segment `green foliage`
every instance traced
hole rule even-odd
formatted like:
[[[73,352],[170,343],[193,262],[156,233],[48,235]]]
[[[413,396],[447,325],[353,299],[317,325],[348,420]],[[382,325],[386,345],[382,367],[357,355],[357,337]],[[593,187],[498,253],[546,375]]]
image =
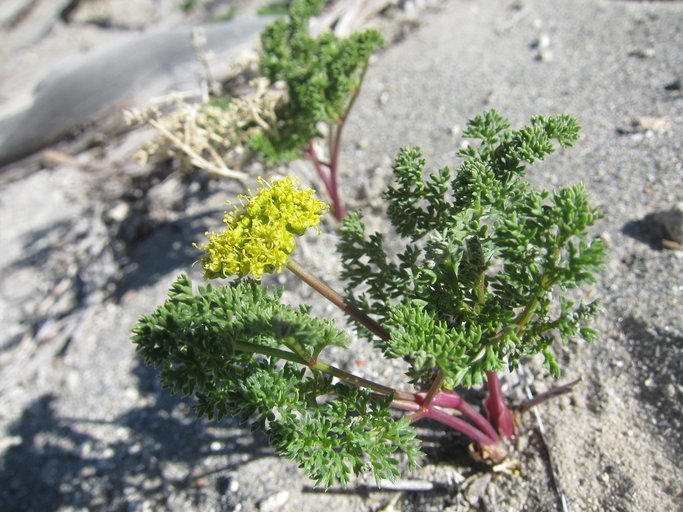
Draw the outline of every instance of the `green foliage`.
[[[258,15],[286,15],[289,9],[290,1],[274,1],[267,5],[258,9],[257,12]]]
[[[343,222],[338,250],[342,258],[348,303],[291,259],[280,262],[366,327],[358,328],[389,358],[401,358],[409,364],[407,375],[421,393],[401,391],[358,377],[318,359],[326,346],[346,347],[347,336],[331,322],[313,318],[310,306],[291,307],[280,302],[281,290],[261,287],[257,280],[242,278],[220,287],[205,286],[195,292],[189,279],[181,274],[170,290],[168,300],[135,326],[133,340],[144,362],[159,368],[162,384],[177,393],[195,396],[197,412],[210,418],[236,415],[267,435],[277,452],[296,462],[318,486],[349,482],[350,475],[371,471],[377,480],[397,477],[397,452],[402,452],[412,466],[421,453],[408,418],[396,419],[389,412],[390,406],[414,412],[413,420],[427,416],[468,434],[492,460],[506,456],[499,439],[513,434],[496,428],[509,413],[501,397],[486,402],[489,423],[451,389],[455,386],[499,382],[487,372],[516,367],[523,357],[542,353],[549,373],[560,374],[550,346],[557,337],[565,343],[579,336],[591,342],[598,334],[588,326],[598,311],[598,302],[574,302],[562,295],[569,289],[591,283],[605,260],[605,246],[588,233],[602,215],[591,207],[582,184],[553,190],[535,190],[524,180],[528,165],[543,159],[557,147],[570,147],[578,138],[579,126],[568,116],[535,116],[528,126],[515,130],[494,109],[470,121],[464,135],[480,141],[458,152],[464,160],[454,172],[448,166],[430,173],[419,148],[403,148],[395,159],[395,181],[384,194],[396,240],[379,233],[367,234],[361,213],[350,213]],[[343,45],[332,36],[308,37],[305,21],[323,2],[296,0],[290,4],[289,18],[273,25],[263,42],[271,44],[262,63],[273,79],[287,79],[290,99],[278,116],[280,134],[262,134],[275,152],[298,151],[319,121],[333,122],[348,109],[341,85],[327,83],[332,61],[305,59]],[[273,241],[272,235],[259,235],[254,225],[272,226],[278,204],[255,221],[245,224],[237,235]],[[217,257],[231,254],[230,246],[217,244]],[[325,87],[311,88],[318,78]],[[300,72],[302,83],[290,79]],[[302,214],[300,205],[288,213]],[[234,257],[244,264],[244,252]]]
[[[254,280],[239,280],[220,287],[205,286],[194,293],[189,278],[181,274],[171,288],[168,300],[151,314],[141,317],[133,332],[133,340],[144,361],[160,370],[162,384],[176,393],[196,396],[198,414],[220,419],[227,414],[238,415],[254,429],[265,431],[276,450],[299,464],[306,474],[320,485],[328,487],[336,481],[347,483],[351,473],[373,471],[377,480],[397,476],[395,451],[404,451],[412,464],[420,453],[414,435],[405,420],[395,421],[388,410],[392,397],[375,398],[370,393],[342,383],[333,384],[331,378],[306,368],[326,346],[345,346],[347,336],[328,322],[311,317],[309,307],[292,308],[279,302],[280,291],[263,289]]]
[[[302,150],[315,138],[320,136],[317,125],[321,122],[335,124],[343,121],[360,86],[364,69],[372,52],[383,44],[381,35],[375,30],[357,32],[342,40],[329,30],[317,37],[311,36],[308,29],[308,18],[318,13],[324,4],[324,0],[294,0],[289,5],[287,18],[277,20],[267,27],[261,35],[262,52],[261,73],[272,82],[284,81],[287,91],[287,101],[278,108],[275,126],[252,137],[249,145],[271,161],[291,160],[300,156]]]
[[[195,9],[196,8],[198,3],[197,0],[184,0],[180,7],[182,11],[187,13]]]
[[[443,372],[448,386],[481,384],[487,371],[516,367],[521,357],[541,352],[546,356],[546,366],[553,375],[560,373],[549,349],[552,330],[565,342],[578,335],[590,340],[596,334],[585,326],[597,312],[597,303],[575,305],[562,299],[553,310],[553,290],[572,288],[592,282],[594,273],[603,266],[605,249],[600,239],[589,239],[588,230],[601,216],[589,205],[583,185],[576,185],[551,192],[531,189],[524,180],[526,166],[554,151],[554,142],[566,148],[578,139],[579,126],[568,116],[535,116],[529,126],[514,131],[494,109],[471,120],[464,135],[481,140],[478,146],[469,146],[458,154],[466,159],[454,174],[448,167],[429,173],[419,148],[402,148],[394,165],[396,183],[385,192],[389,218],[405,248],[393,259],[387,254],[382,234],[367,235],[359,212],[346,217],[338,248],[344,261],[342,277],[348,281],[348,298],[375,316],[392,332],[390,341],[374,340],[387,356],[404,358],[411,366],[409,374],[414,382],[429,382],[436,368]]]
[[[189,395],[196,391],[207,392],[223,382],[229,385],[234,379],[243,377],[243,367],[254,364],[250,352],[259,351],[264,354],[279,354],[273,350],[284,346],[293,361],[306,362],[314,358],[328,345],[346,346],[346,335],[331,323],[310,316],[310,306],[292,307],[281,303],[279,290],[262,289],[257,281],[246,279],[237,281],[225,286],[215,287],[208,285],[194,295],[189,277],[181,275],[171,287],[168,300],[151,315],[141,317],[134,331],[133,340],[145,362],[161,369],[161,381],[174,392]],[[212,417],[211,411],[202,411]],[[217,417],[223,416],[218,410]]]

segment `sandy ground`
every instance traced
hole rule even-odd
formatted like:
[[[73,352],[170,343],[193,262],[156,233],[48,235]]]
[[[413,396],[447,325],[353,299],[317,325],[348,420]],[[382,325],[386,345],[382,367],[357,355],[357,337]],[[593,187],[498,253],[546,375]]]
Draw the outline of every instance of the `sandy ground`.
[[[242,191],[237,182],[212,180],[201,174],[183,175],[171,165],[142,169],[131,157],[148,132],[109,133],[96,126],[56,146],[59,156],[30,159],[6,168],[0,176],[0,316],[4,327],[0,342],[0,509],[11,511],[87,510],[438,511],[648,511],[683,510],[683,305],[683,251],[662,249],[662,231],[655,217],[683,200],[683,3],[592,0],[453,0],[419,10],[418,22],[380,21],[395,39],[373,62],[347,129],[343,157],[343,188],[351,207],[363,209],[375,230],[384,228],[378,195],[390,178],[391,162],[399,146],[421,145],[432,167],[458,164],[454,156],[466,119],[494,106],[518,127],[536,113],[570,113],[583,125],[583,137],[574,148],[555,154],[529,173],[535,185],[551,187],[585,181],[594,203],[606,213],[596,232],[610,244],[608,267],[590,294],[604,300],[604,311],[597,323],[602,336],[594,345],[576,344],[558,350],[564,382],[584,378],[572,394],[546,403],[523,417],[515,470],[497,474],[470,459],[464,438],[428,422],[417,425],[427,454],[422,467],[404,475],[408,491],[379,491],[369,479],[356,480],[347,488],[319,492],[292,464],[275,456],[264,439],[228,419],[219,424],[194,420],[190,403],[161,391],[154,372],[141,365],[128,338],[137,317],[159,304],[178,272],[189,272],[198,280],[191,243],[220,222],[224,201]],[[330,223],[322,236],[303,239],[298,256],[334,285],[339,267],[330,253],[336,237]],[[332,353],[338,364],[375,379],[391,381],[401,375],[358,340],[350,353]],[[527,389],[540,393],[557,384],[543,374],[537,361],[530,361],[526,374],[507,376],[506,388],[513,401],[523,401]],[[292,302],[316,300],[309,291],[283,274],[278,277]],[[315,184],[311,169],[296,163],[292,169]],[[316,312],[341,319],[329,306],[315,302]],[[414,489],[428,481],[432,490]]]

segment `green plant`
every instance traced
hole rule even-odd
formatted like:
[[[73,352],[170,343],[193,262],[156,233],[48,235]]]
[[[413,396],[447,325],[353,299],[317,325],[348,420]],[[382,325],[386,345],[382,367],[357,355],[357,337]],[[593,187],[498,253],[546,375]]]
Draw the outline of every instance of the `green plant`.
[[[347,214],[340,194],[338,180],[339,160],[343,129],[361,88],[371,54],[384,43],[380,33],[373,29],[357,32],[346,38],[339,38],[331,30],[314,37],[309,32],[309,18],[320,11],[325,2],[321,0],[293,0],[288,7],[288,16],[274,22],[265,29],[261,36],[262,53],[260,61],[260,72],[273,83],[285,83],[286,101],[276,108],[276,119],[269,127],[251,138],[250,146],[270,162],[287,161],[303,157],[312,162],[332,203],[332,212],[340,220]],[[321,138],[327,148],[327,159],[321,155],[315,143]]]
[[[175,96],[171,98],[171,113],[162,112],[159,104],[144,111],[133,109],[124,112],[129,122],[152,125],[162,137],[143,146],[138,156],[145,163],[151,155],[177,156],[189,166],[201,168],[215,175],[244,180],[247,175],[239,168],[256,156],[270,165],[302,158],[312,163],[331,202],[333,215],[340,220],[346,213],[339,186],[340,151],[344,127],[363,83],[371,54],[384,43],[378,30],[369,29],[341,39],[328,29],[315,37],[309,33],[310,18],[319,13],[325,0],[293,0],[289,2],[275,2],[269,9],[285,15],[267,26],[261,34],[260,76],[250,81],[250,90],[237,97],[203,97],[200,103],[185,103],[186,98]],[[207,58],[202,49],[206,39],[198,38],[203,44],[193,43],[204,68],[208,71]],[[189,11],[196,6],[196,1],[186,1],[182,8]],[[230,9],[225,15],[232,16],[234,9]]]
[[[372,471],[378,480],[398,476],[396,452],[403,452],[414,465],[421,453],[410,424],[429,417],[469,436],[479,457],[497,463],[508,455],[507,440],[515,434],[516,424],[501,392],[497,371],[516,368],[525,357],[542,352],[549,373],[560,375],[551,351],[554,333],[565,343],[578,336],[591,342],[597,335],[587,325],[598,310],[597,302],[575,304],[562,295],[568,289],[591,283],[603,264],[605,249],[600,239],[592,239],[587,230],[601,217],[588,203],[585,189],[579,185],[553,191],[535,190],[524,181],[526,166],[554,151],[554,141],[565,148],[578,139],[579,126],[569,116],[534,116],[529,126],[515,130],[494,110],[472,119],[464,135],[481,141],[460,151],[464,161],[454,173],[448,167],[428,174],[419,148],[402,148],[394,164],[395,182],[385,193],[389,218],[402,249],[389,256],[382,234],[366,235],[361,215],[355,211],[345,218],[339,245],[347,286],[344,298],[292,258],[296,237],[319,222],[327,207],[291,179],[268,183],[255,195],[242,197],[245,207],[226,214],[227,230],[210,235],[202,262],[206,278],[238,276],[226,285],[200,287],[196,292],[186,275],[180,276],[169,292],[169,299],[150,315],[141,318],[132,337],[144,361],[159,368],[163,384],[176,392],[196,396],[198,413],[219,418],[227,414],[239,415],[255,429],[265,431],[277,452],[297,462],[320,486],[348,482],[351,473]],[[280,302],[280,290],[261,287],[255,277],[285,267],[343,310],[386,357],[406,360],[411,390],[398,390],[336,368],[321,359],[326,346],[346,346],[347,334],[328,321],[313,317],[310,306],[291,307]],[[453,390],[458,386],[473,387],[484,383],[489,387],[483,414]],[[395,417],[390,408],[411,412],[409,416]]]
[[[197,0],[184,0],[180,7],[181,10],[186,13],[191,11],[195,9],[196,8],[198,3]]]
[[[262,16],[269,15],[284,15],[288,14],[289,9],[291,1],[286,0],[284,1],[274,1],[267,5],[258,9],[257,14]]]

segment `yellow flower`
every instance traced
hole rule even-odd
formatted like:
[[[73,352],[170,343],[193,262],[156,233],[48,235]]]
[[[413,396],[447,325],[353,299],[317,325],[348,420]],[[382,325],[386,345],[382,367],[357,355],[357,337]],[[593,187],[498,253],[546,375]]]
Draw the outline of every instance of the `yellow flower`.
[[[295,235],[301,235],[310,227],[315,227],[330,207],[315,197],[314,192],[310,187],[303,190],[297,188],[300,183],[297,178],[288,177],[279,181],[273,180],[268,182],[259,176],[258,182],[262,187],[254,194],[238,196],[243,200],[243,209],[235,208],[225,214],[224,221],[228,228],[220,233],[208,232],[209,242],[198,247],[206,252],[201,261],[207,279],[236,275],[242,277],[248,274],[258,277],[267,272],[279,271],[286,265],[289,256],[296,246]]]

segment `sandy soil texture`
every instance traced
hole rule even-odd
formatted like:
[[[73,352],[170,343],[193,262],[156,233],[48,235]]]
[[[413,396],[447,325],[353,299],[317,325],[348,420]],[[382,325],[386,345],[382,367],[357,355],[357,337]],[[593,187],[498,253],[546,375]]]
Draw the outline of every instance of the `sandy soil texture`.
[[[592,345],[576,344],[556,349],[563,373],[560,383],[583,378],[574,391],[523,415],[514,468],[498,473],[471,460],[463,437],[427,422],[417,424],[427,455],[421,468],[406,473],[397,490],[377,489],[371,479],[358,479],[346,488],[318,491],[294,465],[274,455],[264,438],[228,419],[220,423],[194,420],[191,403],[162,391],[154,373],[137,360],[128,332],[138,317],[162,301],[177,273],[188,272],[199,281],[194,242],[220,223],[225,200],[243,191],[239,182],[180,172],[173,164],[140,167],[131,156],[150,133],[101,122],[82,128],[44,154],[10,165],[0,172],[0,372],[0,509],[10,511],[90,510],[253,511],[648,511],[683,510],[683,253],[680,249],[681,216],[675,212],[683,197],[683,3],[603,0],[454,0],[403,5],[374,19],[392,42],[374,59],[348,125],[343,153],[342,188],[351,208],[362,208],[373,230],[386,229],[379,195],[391,178],[391,162],[401,145],[421,145],[431,168],[459,165],[455,156],[467,118],[494,107],[519,127],[535,114],[571,113],[584,129],[576,147],[552,155],[528,174],[535,185],[549,187],[585,182],[594,204],[606,214],[595,232],[609,244],[609,262],[596,287],[580,292],[603,299],[604,309],[597,323],[602,338]],[[335,226],[329,221],[322,235],[303,238],[297,257],[334,285],[340,285],[334,254]],[[396,383],[401,371],[381,359],[362,341],[354,341],[350,352],[333,352],[335,363],[374,379]],[[534,359],[523,374],[506,375],[505,388],[514,403],[557,385]],[[338,313],[284,273],[272,279],[284,285],[289,302],[313,301],[316,313],[344,321]],[[315,186],[314,172],[301,162],[290,168]]]

